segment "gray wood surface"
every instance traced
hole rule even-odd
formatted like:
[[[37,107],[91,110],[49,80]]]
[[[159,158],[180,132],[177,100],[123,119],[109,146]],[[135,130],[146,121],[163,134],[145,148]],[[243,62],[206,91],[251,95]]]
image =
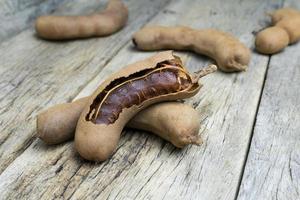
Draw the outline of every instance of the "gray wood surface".
[[[0,0],[0,42],[8,39],[16,35],[31,25],[34,19],[38,16],[42,14],[49,13],[56,9],[59,5],[65,1],[59,0],[51,0],[47,1],[39,0],[30,0],[26,1],[18,0]]]
[[[156,136],[141,131],[125,130],[118,147],[111,159],[101,163],[87,162],[81,159],[74,149],[72,142],[54,146],[47,146],[41,141],[33,137],[35,133],[35,116],[41,110],[56,103],[67,101],[90,94],[107,76],[125,65],[149,56],[155,52],[140,52],[132,48],[130,39],[133,32],[146,24],[174,25],[178,24],[191,26],[195,28],[216,28],[232,33],[249,47],[253,49],[254,34],[268,23],[264,13],[282,6],[282,2],[274,0],[262,1],[227,1],[220,5],[220,0],[184,1],[175,0],[168,2],[127,0],[126,4],[130,7],[130,19],[126,29],[110,37],[59,43],[42,41],[33,36],[33,28],[25,29],[15,36],[6,40],[0,46],[1,76],[0,111],[0,173],[0,199],[195,199],[282,199],[299,197],[299,135],[299,77],[299,56],[297,52],[299,45],[294,46],[284,52],[271,58],[253,52],[252,59],[247,72],[231,74],[218,72],[203,79],[204,86],[198,95],[184,102],[196,108],[201,115],[202,125],[200,132],[205,142],[201,147],[191,146],[180,150]],[[194,71],[212,61],[207,58],[190,53],[176,52],[185,58],[189,70]],[[85,4],[85,8],[80,9],[81,1],[69,4],[65,2],[58,5],[55,12],[72,13],[95,9],[96,1]],[[250,143],[251,147],[245,172],[244,168]],[[287,80],[291,81],[293,86],[289,87]],[[255,127],[252,141],[253,126]],[[291,5],[298,5],[296,1]],[[293,67],[287,69],[288,64]]]
[[[300,199],[300,81],[300,43],[287,47],[282,53],[271,56],[271,58],[259,109],[250,149],[238,198],[240,200],[272,199],[285,200],[296,200]],[[300,9],[300,1],[293,1],[284,3],[284,5]]]
[[[300,45],[298,44],[288,48],[282,53],[272,57],[269,67],[268,73],[262,99],[257,117],[256,124],[249,154],[238,199],[252,200],[259,199],[263,199],[296,200],[300,198],[300,118],[300,86],[299,82],[300,78],[300,56],[299,58]],[[287,57],[290,57],[289,61],[287,63]]]

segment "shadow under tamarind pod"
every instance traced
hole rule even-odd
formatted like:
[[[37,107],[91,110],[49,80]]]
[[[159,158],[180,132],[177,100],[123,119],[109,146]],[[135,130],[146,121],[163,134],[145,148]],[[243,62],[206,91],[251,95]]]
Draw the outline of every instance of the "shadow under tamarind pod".
[[[130,119],[140,111],[153,104],[158,102],[169,101],[191,97],[195,95],[202,86],[198,81],[202,77],[217,70],[216,65],[211,65],[193,75],[189,74],[182,64],[181,60],[170,51],[166,51],[157,54],[147,59],[129,65],[113,75],[101,84],[88,100],[81,114],[77,124],[75,135],[75,145],[76,149],[82,157],[88,160],[98,161],[102,161],[108,158],[115,150],[124,126],[128,123]]]
[[[178,102],[164,102],[160,103],[154,104],[137,113],[126,125],[126,127],[148,131],[153,133],[170,142],[176,147],[181,148],[189,144],[194,144],[199,145],[203,142],[198,134],[200,126],[200,121],[198,112],[191,106]],[[65,142],[74,138],[75,131],[77,122],[84,107],[88,102],[88,97],[84,97],[73,102],[60,104],[54,106],[37,115],[37,136],[47,144],[57,144]]]
[[[250,61],[250,50],[237,39],[228,33],[213,29],[203,29],[198,30],[183,26],[168,27],[162,26],[146,26],[134,34],[132,41],[135,46],[139,49],[148,51],[157,50],[189,50],[199,54],[205,55],[215,60],[220,70],[227,72],[245,71]]]
[[[266,28],[259,32],[256,36],[255,42],[256,50],[260,53],[267,54],[271,54],[278,53],[290,44],[292,44],[300,40],[300,12],[294,9],[290,8],[283,8],[268,14],[271,18],[273,26]]]
[[[38,36],[45,39],[52,40],[63,40],[79,38],[84,38],[96,36],[105,36],[110,35],[120,30],[126,24],[128,17],[128,11],[127,7],[123,4],[121,0],[109,0],[107,7],[103,11],[89,15],[85,16],[42,16],[37,19],[35,24],[35,28]]]

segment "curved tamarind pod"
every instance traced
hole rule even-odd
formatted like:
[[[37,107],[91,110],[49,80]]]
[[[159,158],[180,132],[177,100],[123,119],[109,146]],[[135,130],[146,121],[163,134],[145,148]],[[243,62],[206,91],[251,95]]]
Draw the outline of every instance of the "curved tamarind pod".
[[[133,39],[133,43],[138,49],[145,50],[159,50],[163,49],[184,50],[190,50],[200,54],[203,54],[210,57],[216,61],[219,69],[225,72],[245,71],[250,60],[250,50],[230,34],[219,31],[220,30],[208,29],[198,30],[182,26],[171,27],[157,26],[146,26],[134,34]]]
[[[300,12],[296,10],[289,8],[283,8],[276,11],[270,14],[272,19],[272,23],[274,26],[266,28],[258,33],[255,40],[256,50],[261,53],[266,54],[273,54],[281,51],[287,46],[300,40]]]
[[[164,102],[160,103],[154,104],[137,113],[126,125],[128,127],[148,131],[153,133],[172,143],[175,147],[182,148],[189,144],[194,144],[198,145],[201,144],[201,139],[198,135],[200,125],[200,121],[198,112],[190,106],[179,102]],[[89,97],[84,97],[73,102],[60,104],[54,106],[39,114],[37,118],[37,136],[48,144],[59,144],[74,138],[75,131],[77,122],[84,107],[87,103]]]
[[[42,16],[37,19],[35,24],[35,28],[38,35],[42,38],[52,40],[59,40],[79,38],[83,38],[95,36],[106,36],[111,34],[119,30],[126,24],[128,17],[128,11],[127,7],[123,4],[121,0],[109,0],[106,9],[98,13],[93,14],[85,16]]]
[[[190,97],[196,94],[202,85],[197,82],[201,77],[216,70],[216,66],[212,65],[196,74],[195,76],[191,76],[182,65],[179,57],[174,56],[171,51],[167,51],[158,54],[142,61],[129,65],[113,75],[98,87],[98,88],[89,99],[87,104],[83,110],[78,121],[75,134],[75,146],[80,155],[87,160],[102,161],[106,159],[112,154],[116,147],[125,124],[136,114],[148,106],[158,102],[176,100]]]

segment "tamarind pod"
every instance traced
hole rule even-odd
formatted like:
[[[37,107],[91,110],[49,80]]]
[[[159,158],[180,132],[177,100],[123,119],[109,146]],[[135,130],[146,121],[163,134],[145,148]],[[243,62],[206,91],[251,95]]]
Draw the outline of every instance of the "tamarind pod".
[[[195,78],[191,76],[182,65],[179,57],[173,55],[172,51],[165,51],[142,61],[137,62],[126,67],[113,75],[98,87],[98,88],[89,99],[87,104],[83,110],[78,121],[75,134],[75,146],[80,155],[87,160],[102,161],[108,158],[114,152],[120,137],[121,132],[125,125],[135,114],[154,103],[174,100],[186,98],[193,96],[198,92],[202,85],[198,83],[199,78],[216,70],[216,66],[212,65],[205,70],[198,72]]]
[[[134,34],[133,38],[133,42],[136,47],[141,50],[160,50],[164,49],[183,50],[190,50],[196,53],[205,55],[215,60],[220,70],[227,72],[245,71],[250,60],[250,50],[238,40],[231,35],[220,31],[219,30],[209,29],[198,30],[182,26],[169,27],[159,26],[146,26]]]
[[[198,134],[200,126],[200,121],[198,112],[190,106],[177,102],[163,102],[152,105],[141,111],[135,116],[129,122],[126,126],[133,128],[149,131],[154,133],[164,139],[172,143],[175,147],[182,148],[189,144],[194,144],[199,145],[203,142]]]
[[[267,14],[271,17],[272,23],[274,25],[278,22],[285,19],[289,19],[299,15],[300,14],[299,11],[291,8],[284,8],[276,10],[274,12],[270,13]]]
[[[82,111],[84,107],[87,103],[89,97],[85,97],[70,103],[65,103],[56,105],[38,114],[37,119],[37,136],[47,144],[58,144],[69,140],[74,138],[75,131],[77,122]]]
[[[182,148],[189,144],[201,144],[201,140],[198,134],[200,126],[200,121],[198,112],[190,106],[179,102],[165,102],[154,104],[137,113],[126,125],[128,127],[149,131],[172,143],[175,147]],[[39,114],[37,118],[37,136],[48,144],[57,144],[62,143],[74,138],[75,131],[77,122],[84,107],[87,103],[89,97],[85,97],[70,103],[65,103],[54,106]]]
[[[261,53],[267,54],[271,54],[276,53],[280,51],[290,44],[294,43],[300,40],[300,12],[294,9],[290,8],[282,8],[284,9],[279,9],[268,15],[271,17],[273,26],[265,29],[258,33],[255,40],[256,50]]]
[[[287,32],[283,29],[279,27],[275,26],[274,27],[270,27],[263,30],[256,35],[255,43],[256,49],[258,52],[266,54],[273,54],[278,52],[285,48],[289,43],[289,36]]]
[[[42,16],[37,19],[35,24],[35,28],[38,36],[45,39],[54,40],[59,40],[79,38],[83,38],[95,36],[106,36],[111,34],[119,30],[126,24],[128,17],[128,11],[127,7],[123,4],[121,0],[109,0],[106,9],[100,12],[85,16]]]
[[[288,33],[289,37],[289,44],[292,44],[300,40],[300,13],[297,17],[286,19],[280,21],[274,25],[283,29]]]

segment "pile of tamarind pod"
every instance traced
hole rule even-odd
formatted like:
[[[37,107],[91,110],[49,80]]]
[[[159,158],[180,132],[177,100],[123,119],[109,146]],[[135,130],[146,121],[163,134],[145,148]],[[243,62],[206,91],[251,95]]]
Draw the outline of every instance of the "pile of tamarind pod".
[[[264,29],[257,34],[255,42],[256,50],[261,53],[266,54],[273,54],[278,52],[282,50],[290,44],[292,44],[300,40],[300,12],[294,9],[290,8],[283,8],[276,11],[270,14],[271,20],[273,26]]]
[[[199,128],[200,128],[199,115],[195,109],[188,105],[178,102],[164,102],[155,104],[148,107],[136,114],[126,125],[128,127],[148,131],[153,133],[168,141],[178,148],[182,148],[189,144],[193,144],[200,145],[202,142],[198,134]],[[38,115],[37,122],[38,137],[48,144],[59,144],[65,142],[74,138],[77,122],[84,107],[87,103],[89,97],[84,97],[73,102],[60,104],[54,106],[44,111]]]
[[[75,148],[84,159],[96,161],[103,161],[111,156],[117,145],[122,131],[125,125],[134,128],[150,131],[169,141],[177,147],[181,148],[188,144],[200,144],[202,139],[198,136],[199,126],[199,114],[191,107],[178,102],[168,102],[195,96],[202,86],[199,82],[200,78],[215,71],[217,69],[215,65],[210,65],[194,74],[190,74],[183,65],[179,57],[175,56],[171,51],[165,51],[143,60],[132,64],[125,67],[118,72],[112,75],[99,86],[91,96],[80,99],[72,103],[61,104],[53,107],[39,114],[37,120],[37,136],[49,144],[57,144],[68,140],[74,137],[75,131]]]
[[[196,53],[205,55],[215,60],[219,69],[225,72],[230,72],[245,71],[250,61],[250,50],[236,38],[228,33],[213,29],[204,29],[200,30],[194,29],[184,26],[167,27],[161,26],[146,26],[134,34],[132,41],[136,47],[141,50],[161,50],[165,49],[176,50],[188,50],[193,51]]]
[[[126,24],[128,17],[128,9],[121,0],[109,0],[106,9],[100,12],[85,16],[42,16],[37,19],[35,24],[35,28],[38,36],[45,39],[54,40],[61,40],[79,38],[85,38],[95,36],[106,36],[116,32],[122,28]]]

